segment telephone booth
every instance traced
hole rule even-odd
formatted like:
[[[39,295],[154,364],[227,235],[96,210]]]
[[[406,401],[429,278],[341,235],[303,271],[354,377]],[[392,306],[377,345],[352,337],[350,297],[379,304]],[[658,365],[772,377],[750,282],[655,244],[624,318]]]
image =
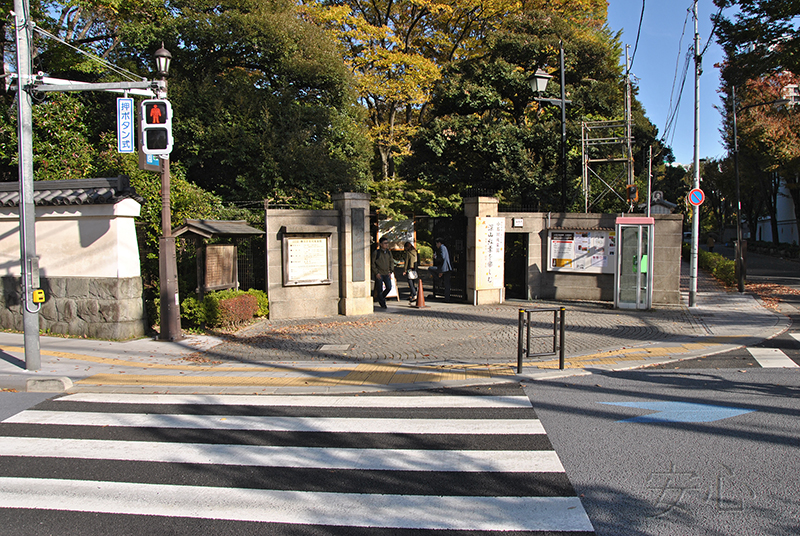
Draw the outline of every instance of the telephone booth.
[[[630,309],[650,309],[652,302],[652,291],[653,279],[652,268],[654,219],[650,217],[620,217],[616,219],[617,255],[617,264],[615,276],[615,307]]]

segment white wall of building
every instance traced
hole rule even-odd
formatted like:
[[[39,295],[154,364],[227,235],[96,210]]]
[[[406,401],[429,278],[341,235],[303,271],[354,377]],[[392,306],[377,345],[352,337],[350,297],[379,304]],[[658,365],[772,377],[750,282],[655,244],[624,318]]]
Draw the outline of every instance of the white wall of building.
[[[139,216],[141,207],[134,199],[124,199],[115,204],[94,204],[36,207],[36,245],[41,277],[79,277],[120,278],[139,277],[141,273],[134,218]],[[20,276],[20,248],[18,207],[1,207],[0,212],[0,276]]]
[[[790,194],[786,186],[785,181],[781,180],[781,182],[776,209],[778,225],[778,242],[789,244],[800,244],[800,237],[798,234],[798,224],[793,202]],[[755,239],[769,242],[773,241],[771,222],[770,218],[766,217],[759,221]]]

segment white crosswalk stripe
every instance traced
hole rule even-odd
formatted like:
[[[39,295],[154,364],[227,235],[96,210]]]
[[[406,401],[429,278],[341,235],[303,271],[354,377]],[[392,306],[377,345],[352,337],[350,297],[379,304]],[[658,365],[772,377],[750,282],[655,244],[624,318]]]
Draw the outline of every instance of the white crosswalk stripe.
[[[70,394],[20,413],[0,423],[0,522],[19,514],[19,509],[80,513],[126,517],[121,523],[151,523],[154,516],[176,529],[189,520],[202,520],[211,531],[222,523],[262,523],[271,534],[321,534],[336,526],[363,534],[401,534],[395,531],[468,531],[472,534],[529,533],[593,533],[593,528],[526,396],[449,396],[432,394],[413,396],[300,396],[116,395]]]
[[[779,349],[773,348],[752,348],[748,347],[747,350],[759,364],[763,368],[798,368],[798,364],[796,363],[783,352]]]

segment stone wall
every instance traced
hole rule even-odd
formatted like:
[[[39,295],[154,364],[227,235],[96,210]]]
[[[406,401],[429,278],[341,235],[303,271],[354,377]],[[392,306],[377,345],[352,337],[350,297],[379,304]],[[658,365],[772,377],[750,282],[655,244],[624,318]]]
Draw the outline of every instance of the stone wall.
[[[270,209],[266,211],[267,289],[270,305],[269,319],[276,320],[371,314],[373,310],[371,293],[372,283],[369,262],[369,194],[344,193],[333,196],[334,210],[292,210]],[[301,234],[325,235],[330,237],[330,266],[329,281],[325,283],[301,285],[290,285],[285,282],[284,277],[288,260],[284,257],[283,242],[284,236]]]
[[[496,213],[496,201],[490,198],[477,198],[464,201],[470,208],[467,215],[471,217],[482,216],[500,216],[506,218],[506,233],[519,233],[528,235],[527,283],[529,300],[588,300],[614,302],[614,273],[575,273],[548,271],[547,266],[547,229],[584,230],[600,229],[615,230],[617,214],[549,213]],[[654,215],[653,301],[654,305],[680,304],[680,259],[682,235],[682,215]],[[512,224],[515,220],[522,225],[517,227]],[[469,261],[474,264],[474,253]]]
[[[41,331],[58,335],[82,336],[110,340],[123,340],[144,337],[146,330],[141,278],[108,278],[57,277],[41,279],[41,287],[48,296],[39,313],[39,323]],[[0,308],[0,328],[22,331],[20,278],[2,277],[3,289],[2,298],[3,302]]]

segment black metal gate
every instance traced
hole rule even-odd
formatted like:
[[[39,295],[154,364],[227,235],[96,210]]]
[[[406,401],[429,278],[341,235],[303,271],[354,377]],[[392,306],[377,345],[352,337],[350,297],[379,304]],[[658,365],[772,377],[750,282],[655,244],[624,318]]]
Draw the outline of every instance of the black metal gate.
[[[467,276],[466,272],[467,260],[467,218],[463,216],[454,216],[452,217],[415,217],[415,223],[416,239],[418,243],[425,243],[435,248],[435,238],[441,238],[448,250],[453,268],[451,279],[451,300],[456,301],[468,301],[467,290]],[[430,290],[430,280],[422,282],[427,286],[426,291]]]
[[[528,279],[528,234],[518,233],[505,233],[505,259],[504,276],[506,295],[506,299],[510,299],[529,300],[527,277]]]

